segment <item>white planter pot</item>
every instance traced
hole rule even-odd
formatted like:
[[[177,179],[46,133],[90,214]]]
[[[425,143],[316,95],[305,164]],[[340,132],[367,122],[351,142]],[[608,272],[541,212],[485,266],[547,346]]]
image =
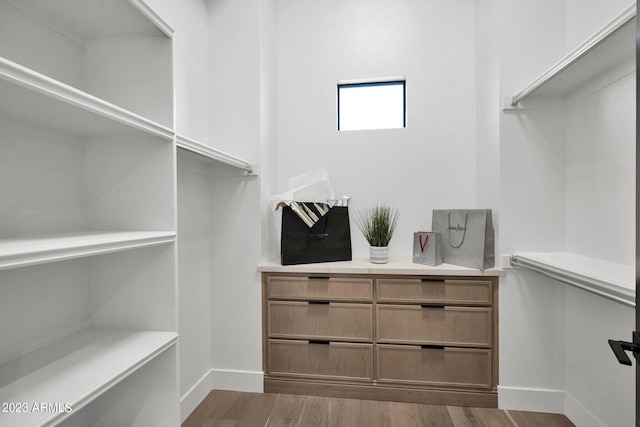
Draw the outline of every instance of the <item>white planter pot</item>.
[[[389,263],[389,250],[388,246],[384,247],[380,247],[370,246],[370,262],[378,264]]]

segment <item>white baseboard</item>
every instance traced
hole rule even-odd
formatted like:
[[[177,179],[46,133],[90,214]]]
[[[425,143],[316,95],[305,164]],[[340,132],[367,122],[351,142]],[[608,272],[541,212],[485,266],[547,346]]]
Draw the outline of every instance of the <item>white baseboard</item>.
[[[508,410],[515,410],[552,413],[560,414],[564,414],[565,394],[563,390],[545,389],[532,389],[498,386],[498,408]]]
[[[202,401],[213,388],[213,380],[212,371],[210,370],[189,390],[181,397],[181,422],[183,422]]]
[[[207,373],[189,390],[181,397],[181,422],[183,422],[202,401],[212,389],[248,392],[263,393],[263,383],[264,373],[261,371],[244,371],[232,370],[212,369]]]
[[[581,404],[570,395],[571,394],[566,393],[565,398],[565,414],[576,426],[585,427],[603,427],[606,425],[598,419]]]
[[[180,399],[180,408],[181,422],[184,422],[191,413],[204,399],[213,387],[213,377],[210,370],[200,378],[196,384],[187,391]]]
[[[235,370],[213,369],[212,372],[212,379],[213,389],[260,393],[263,393],[264,389],[264,372],[260,371],[245,371]]]

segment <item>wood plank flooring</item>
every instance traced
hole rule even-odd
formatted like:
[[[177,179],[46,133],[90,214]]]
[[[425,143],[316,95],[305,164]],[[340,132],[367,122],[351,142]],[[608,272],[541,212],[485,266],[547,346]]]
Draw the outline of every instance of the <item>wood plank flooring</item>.
[[[267,393],[263,394],[213,390],[183,423],[182,427],[310,427],[318,426],[337,427],[411,427],[415,426],[458,427],[476,426],[505,427],[565,427],[574,426],[564,415],[491,409],[375,401]]]

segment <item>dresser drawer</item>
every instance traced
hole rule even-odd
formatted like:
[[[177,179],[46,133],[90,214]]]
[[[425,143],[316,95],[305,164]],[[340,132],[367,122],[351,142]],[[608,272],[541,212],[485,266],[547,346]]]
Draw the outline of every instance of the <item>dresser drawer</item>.
[[[269,339],[268,344],[269,364],[270,370],[269,375],[276,376],[301,376],[339,380],[362,380],[371,381],[373,377],[373,344],[366,344],[333,342],[325,343],[315,343],[307,341],[296,341]]]
[[[420,385],[459,387],[491,388],[491,349],[478,349],[447,347],[441,348],[422,348],[418,346],[377,344],[377,380],[381,383],[400,383]]]
[[[290,301],[269,301],[268,306],[268,334],[269,338],[324,339],[339,341],[356,341],[373,342],[373,309],[371,304],[331,303],[322,304],[306,302]]]
[[[386,278],[376,280],[377,302],[411,303],[426,303],[472,305],[492,305],[492,280],[484,280],[455,279],[435,280],[429,278],[419,279]]]
[[[492,309],[483,307],[458,307],[454,306],[440,307],[423,307],[419,305],[381,305],[376,305],[376,341],[387,343],[454,345],[473,347],[491,347],[492,339]]]
[[[314,300],[341,301],[357,301],[370,302],[373,298],[373,280],[366,278],[340,278],[325,276],[269,276],[267,280],[267,298],[272,299],[291,299]]]

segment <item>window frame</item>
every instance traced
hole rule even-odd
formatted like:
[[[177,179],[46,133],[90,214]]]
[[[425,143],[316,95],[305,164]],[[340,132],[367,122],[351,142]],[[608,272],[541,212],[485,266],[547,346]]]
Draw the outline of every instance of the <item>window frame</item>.
[[[363,87],[378,86],[402,85],[402,94],[403,98],[402,107],[403,122],[402,129],[406,127],[406,123],[407,119],[406,114],[406,79],[402,78],[395,78],[391,80],[385,80],[381,79],[377,80],[363,81],[337,82],[337,130],[341,132],[340,123],[341,116],[340,113],[340,92],[341,88]],[[387,128],[377,129],[358,129],[361,130],[371,130],[394,129],[400,129],[402,128]]]

